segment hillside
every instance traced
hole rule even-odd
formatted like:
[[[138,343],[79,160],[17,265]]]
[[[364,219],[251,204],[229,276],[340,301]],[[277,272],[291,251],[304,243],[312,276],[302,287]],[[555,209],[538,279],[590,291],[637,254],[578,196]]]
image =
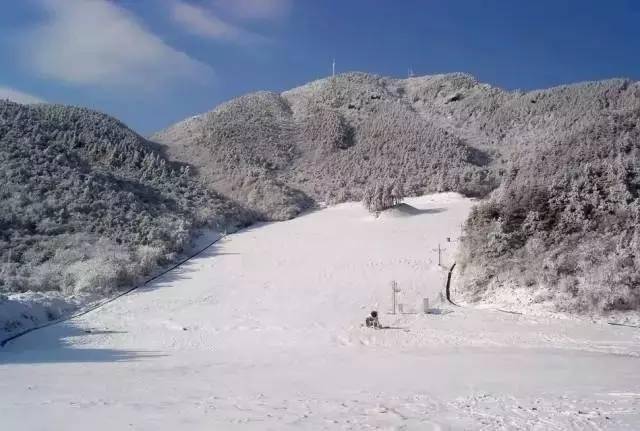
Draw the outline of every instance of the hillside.
[[[249,206],[264,218],[278,220],[292,217],[314,203],[361,200],[368,185],[400,181],[409,196],[435,191],[456,191],[468,196],[489,197],[469,219],[461,256],[464,288],[473,300],[499,297],[492,290],[502,290],[505,295],[523,288],[528,302],[549,302],[564,310],[581,312],[637,308],[639,255],[636,227],[638,199],[638,113],[640,109],[640,84],[622,79],[590,82],[527,92],[505,91],[479,82],[467,74],[450,74],[401,79],[386,78],[362,73],[349,73],[316,81],[280,94],[264,92],[246,95],[157,133],[152,139],[164,145],[167,155],[195,167],[198,175],[211,187]],[[617,250],[611,258],[574,255],[580,249]],[[571,228],[565,226],[566,219],[573,219]],[[528,270],[536,276],[522,276]]]
[[[395,80],[359,73],[352,73],[318,81],[280,94],[262,92],[247,95],[223,104],[212,111],[186,120],[154,135],[151,139],[163,144],[168,155],[182,162],[192,164],[211,187],[261,212],[266,219],[282,219],[294,216],[315,202],[338,202],[360,199],[367,184],[404,178],[404,187],[412,196],[431,191],[450,190],[481,196],[497,186],[495,175],[487,165],[489,158],[484,152],[444,128],[438,122],[424,116],[412,106],[405,94],[402,80]]]
[[[3,186],[0,195],[0,295],[19,292],[59,292],[61,297],[100,297],[132,284],[158,267],[169,262],[187,245],[196,229],[205,226],[231,229],[252,221],[252,214],[202,186],[191,177],[188,167],[170,162],[160,154],[155,145],[141,137],[113,118],[87,109],[50,105],[22,105],[0,100],[0,177]]]
[[[573,133],[534,143],[525,149],[515,151],[503,185],[489,200],[478,205],[467,221],[461,257],[464,265],[465,284],[471,299],[506,300],[518,306],[553,302],[556,308],[564,311],[588,313],[617,310],[639,310],[640,303],[640,109],[634,108],[591,119],[591,123]]]
[[[198,172],[214,189],[243,201],[269,219],[289,218],[316,201],[339,202],[361,198],[366,184],[403,178],[409,195],[448,190],[482,198],[497,187],[515,149],[534,147],[548,139],[566,140],[604,115],[637,108],[637,84],[622,79],[580,84],[530,92],[508,92],[479,82],[469,75],[459,73],[402,79],[387,78],[361,73],[349,73],[316,81],[280,94],[263,92],[249,94],[225,103],[210,112],[190,118],[154,135],[151,139],[164,145],[169,156],[196,167]]]

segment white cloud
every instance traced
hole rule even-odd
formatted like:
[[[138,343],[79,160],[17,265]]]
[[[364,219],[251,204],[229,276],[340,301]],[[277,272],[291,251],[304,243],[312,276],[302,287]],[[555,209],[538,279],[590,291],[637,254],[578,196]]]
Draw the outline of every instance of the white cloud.
[[[224,21],[205,8],[179,1],[174,1],[172,9],[172,18],[178,23],[183,26],[185,30],[191,33],[205,38],[235,42],[242,43],[249,43],[263,41],[267,40],[264,37],[254,34],[234,25]]]
[[[152,89],[189,79],[204,79],[212,74],[210,67],[169,46],[138,23],[134,16],[112,1],[104,0],[39,0],[48,14],[46,22],[28,32],[25,52],[27,64],[42,76],[73,84],[107,87],[138,87]]]
[[[0,86],[0,100],[8,100],[19,103],[25,104],[46,103],[44,100],[30,94],[25,93],[18,90],[7,87]]]
[[[283,18],[289,14],[292,4],[292,0],[213,0],[213,3],[219,8],[241,19],[266,20],[273,20]]]

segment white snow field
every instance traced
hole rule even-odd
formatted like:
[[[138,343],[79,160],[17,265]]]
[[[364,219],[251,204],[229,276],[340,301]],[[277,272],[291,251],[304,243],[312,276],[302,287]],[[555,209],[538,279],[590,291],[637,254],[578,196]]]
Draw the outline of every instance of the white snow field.
[[[229,236],[204,253],[150,285],[84,316],[19,338],[0,350],[0,429],[5,430],[349,430],[390,429],[409,430],[486,429],[561,430],[640,429],[640,330],[573,319],[511,314],[495,310],[437,304],[447,273],[437,266],[437,244],[442,243],[444,264],[450,265],[462,223],[473,203],[455,194],[439,194],[405,200],[410,206],[384,213],[377,219],[367,214],[359,203],[347,203],[310,213],[290,221],[260,225]],[[379,310],[382,324],[401,329],[375,330],[361,326],[371,309]],[[392,279],[399,285],[398,301],[406,314],[390,315]],[[422,314],[422,298],[426,297],[441,314]]]

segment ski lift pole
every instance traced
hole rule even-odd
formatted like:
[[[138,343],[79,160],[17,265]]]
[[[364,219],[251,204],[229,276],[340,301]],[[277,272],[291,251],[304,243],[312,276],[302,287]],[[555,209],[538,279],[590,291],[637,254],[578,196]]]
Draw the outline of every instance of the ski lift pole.
[[[438,266],[442,266],[442,252],[446,250],[445,248],[442,248],[440,243],[438,243],[438,247],[433,249],[432,250],[432,251],[437,252],[438,258]]]
[[[392,294],[392,314],[396,315],[397,301],[397,294],[400,290],[396,281],[395,280],[391,282]]]

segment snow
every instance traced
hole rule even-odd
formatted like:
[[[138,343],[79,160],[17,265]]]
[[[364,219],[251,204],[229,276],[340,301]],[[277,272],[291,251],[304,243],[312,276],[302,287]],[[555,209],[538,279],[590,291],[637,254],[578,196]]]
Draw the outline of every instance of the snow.
[[[22,293],[5,296],[0,295],[0,341],[5,339],[14,334],[30,328],[48,323],[74,311],[77,306],[74,301],[57,292],[47,292],[45,293],[33,292]]]
[[[39,328],[59,322],[101,306],[106,303],[121,296],[123,292],[116,291],[109,298],[91,292],[82,294],[66,295],[57,291],[47,291],[45,292],[28,292],[5,295],[0,295],[0,346],[13,337],[35,328]],[[153,280],[177,265],[182,261],[201,252],[223,236],[217,231],[200,229],[195,232],[191,241],[181,254],[175,255],[175,262],[166,267],[158,267],[153,271],[149,280]],[[134,287],[130,286],[127,290]]]
[[[406,199],[407,206],[372,217],[357,203],[348,203],[312,212],[290,221],[255,226],[225,238],[202,254],[147,286],[82,317],[32,333],[8,344],[0,353],[0,415],[3,429],[181,430],[396,429],[414,430],[461,429],[638,429],[640,425],[640,330],[573,319],[513,314],[485,308],[457,307],[439,303],[447,272],[437,265],[437,244],[442,245],[444,266],[451,264],[462,223],[474,202],[450,193]],[[372,309],[379,309],[381,324],[403,329],[372,330],[361,326]],[[392,279],[400,286],[398,300],[407,314],[390,314]],[[422,314],[422,302],[425,296],[440,314]]]

